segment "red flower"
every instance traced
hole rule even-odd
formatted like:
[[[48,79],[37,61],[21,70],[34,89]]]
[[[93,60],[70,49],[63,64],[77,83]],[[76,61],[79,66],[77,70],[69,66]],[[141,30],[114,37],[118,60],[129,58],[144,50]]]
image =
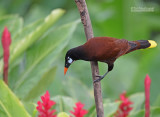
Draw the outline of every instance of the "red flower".
[[[145,117],[149,117],[150,115],[150,88],[151,80],[148,74],[147,74],[144,81],[145,89]]]
[[[71,113],[76,117],[84,117],[84,115],[85,115],[89,112],[87,110],[83,109],[84,106],[85,105],[80,102],[77,102],[76,105],[76,107],[74,107],[74,112],[72,111],[69,112]],[[71,115],[71,117],[72,117],[72,116]]]
[[[126,92],[122,92],[124,93],[120,94],[120,101],[122,101],[122,102],[119,107],[119,108],[115,114],[115,117],[126,117],[130,114],[128,113],[134,108],[130,107],[132,105],[130,104],[134,104],[126,97]]]
[[[3,78],[6,84],[8,84],[8,69],[9,59],[9,55],[10,51],[9,53],[9,47],[11,43],[11,37],[10,33],[7,28],[8,27],[5,27],[2,35],[2,39],[1,42],[2,40],[3,54],[4,65],[3,70]]]
[[[51,110],[51,107],[56,104],[54,101],[50,100],[50,95],[48,91],[45,92],[47,93],[43,96],[41,96],[41,98],[42,102],[38,101],[37,104],[38,104],[37,109],[39,113],[38,117],[55,117],[57,116],[52,114],[57,111],[55,110]]]

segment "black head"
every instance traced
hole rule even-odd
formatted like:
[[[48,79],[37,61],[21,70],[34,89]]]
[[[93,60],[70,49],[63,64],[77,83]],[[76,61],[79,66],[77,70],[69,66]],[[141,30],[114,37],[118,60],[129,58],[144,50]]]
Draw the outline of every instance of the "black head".
[[[78,60],[76,56],[76,51],[74,49],[70,49],[66,54],[65,59],[65,64],[64,73],[65,75],[70,65],[76,60]]]

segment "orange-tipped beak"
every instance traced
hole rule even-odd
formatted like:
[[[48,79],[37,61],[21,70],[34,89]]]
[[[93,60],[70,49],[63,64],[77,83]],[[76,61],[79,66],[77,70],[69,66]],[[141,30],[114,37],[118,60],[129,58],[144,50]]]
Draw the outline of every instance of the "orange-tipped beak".
[[[64,75],[65,75],[68,69],[69,68],[64,67]]]

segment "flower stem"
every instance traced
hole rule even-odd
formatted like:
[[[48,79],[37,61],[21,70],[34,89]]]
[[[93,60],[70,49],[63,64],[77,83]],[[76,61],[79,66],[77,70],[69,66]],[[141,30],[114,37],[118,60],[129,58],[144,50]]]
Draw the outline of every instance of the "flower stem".
[[[3,54],[3,59],[4,63],[3,70],[3,78],[4,82],[8,85],[8,75],[9,61],[9,57],[10,53],[9,49],[11,42],[11,35],[8,29],[6,28],[8,27],[5,27],[2,35],[2,39],[1,42],[2,40]]]
[[[151,80],[148,74],[147,74],[145,78],[144,84],[145,86],[145,117],[150,117],[150,88]]]

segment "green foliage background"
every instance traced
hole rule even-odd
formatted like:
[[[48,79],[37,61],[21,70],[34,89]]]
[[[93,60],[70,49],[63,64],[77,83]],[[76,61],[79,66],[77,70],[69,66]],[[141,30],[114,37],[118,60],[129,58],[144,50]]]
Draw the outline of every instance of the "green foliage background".
[[[68,112],[74,106],[73,102],[80,101],[84,102],[86,108],[90,110],[89,116],[95,116],[94,105],[94,100],[92,82],[91,71],[89,62],[81,61],[75,62],[70,68],[66,76],[63,73],[65,53],[71,48],[78,46],[86,42],[83,27],[79,20],[80,16],[75,4],[74,0],[25,0],[27,1],[19,0],[0,0],[0,37],[4,26],[7,26],[11,32],[12,36],[12,41],[9,74],[9,86],[19,99],[25,103],[28,102],[26,108],[29,106],[28,113],[33,113],[33,111],[30,107],[34,108],[35,107],[31,104],[36,102],[43,93],[48,89],[52,97],[59,102],[62,102],[57,104],[62,106],[56,107],[59,111],[63,111]],[[130,40],[154,40],[160,45],[160,4],[158,0],[147,1],[137,0],[87,0],[88,9],[90,14],[94,32],[94,36],[108,36]],[[110,110],[111,115],[115,112],[117,107],[116,103],[112,104],[114,100],[119,98],[119,94],[125,90],[126,90],[128,95],[134,94],[139,98],[132,98],[135,99],[141,99],[140,102],[144,102],[143,94],[137,92],[144,92],[144,79],[146,74],[149,74],[152,80],[151,87],[151,105],[156,107],[160,105],[160,95],[159,91],[160,87],[159,83],[160,81],[159,75],[160,67],[160,46],[155,47],[157,48],[141,50],[131,53],[119,58],[115,63],[115,67],[102,82],[102,94],[106,104],[111,104],[104,107],[108,116],[107,110],[113,106],[113,113]],[[131,12],[131,7],[153,7],[155,12]],[[63,8],[65,12],[58,13],[58,17],[49,13],[55,8]],[[107,69],[107,65],[99,62],[100,74],[104,74]],[[144,114],[144,110],[140,111],[144,107],[143,103],[136,106],[138,111],[133,110],[138,114]],[[44,18],[50,15],[50,19],[47,23]],[[1,59],[3,54],[1,46],[0,53]],[[1,60],[1,78],[2,76],[2,58]],[[70,106],[67,106],[67,102],[70,102]],[[55,17],[55,22],[52,21]]]

